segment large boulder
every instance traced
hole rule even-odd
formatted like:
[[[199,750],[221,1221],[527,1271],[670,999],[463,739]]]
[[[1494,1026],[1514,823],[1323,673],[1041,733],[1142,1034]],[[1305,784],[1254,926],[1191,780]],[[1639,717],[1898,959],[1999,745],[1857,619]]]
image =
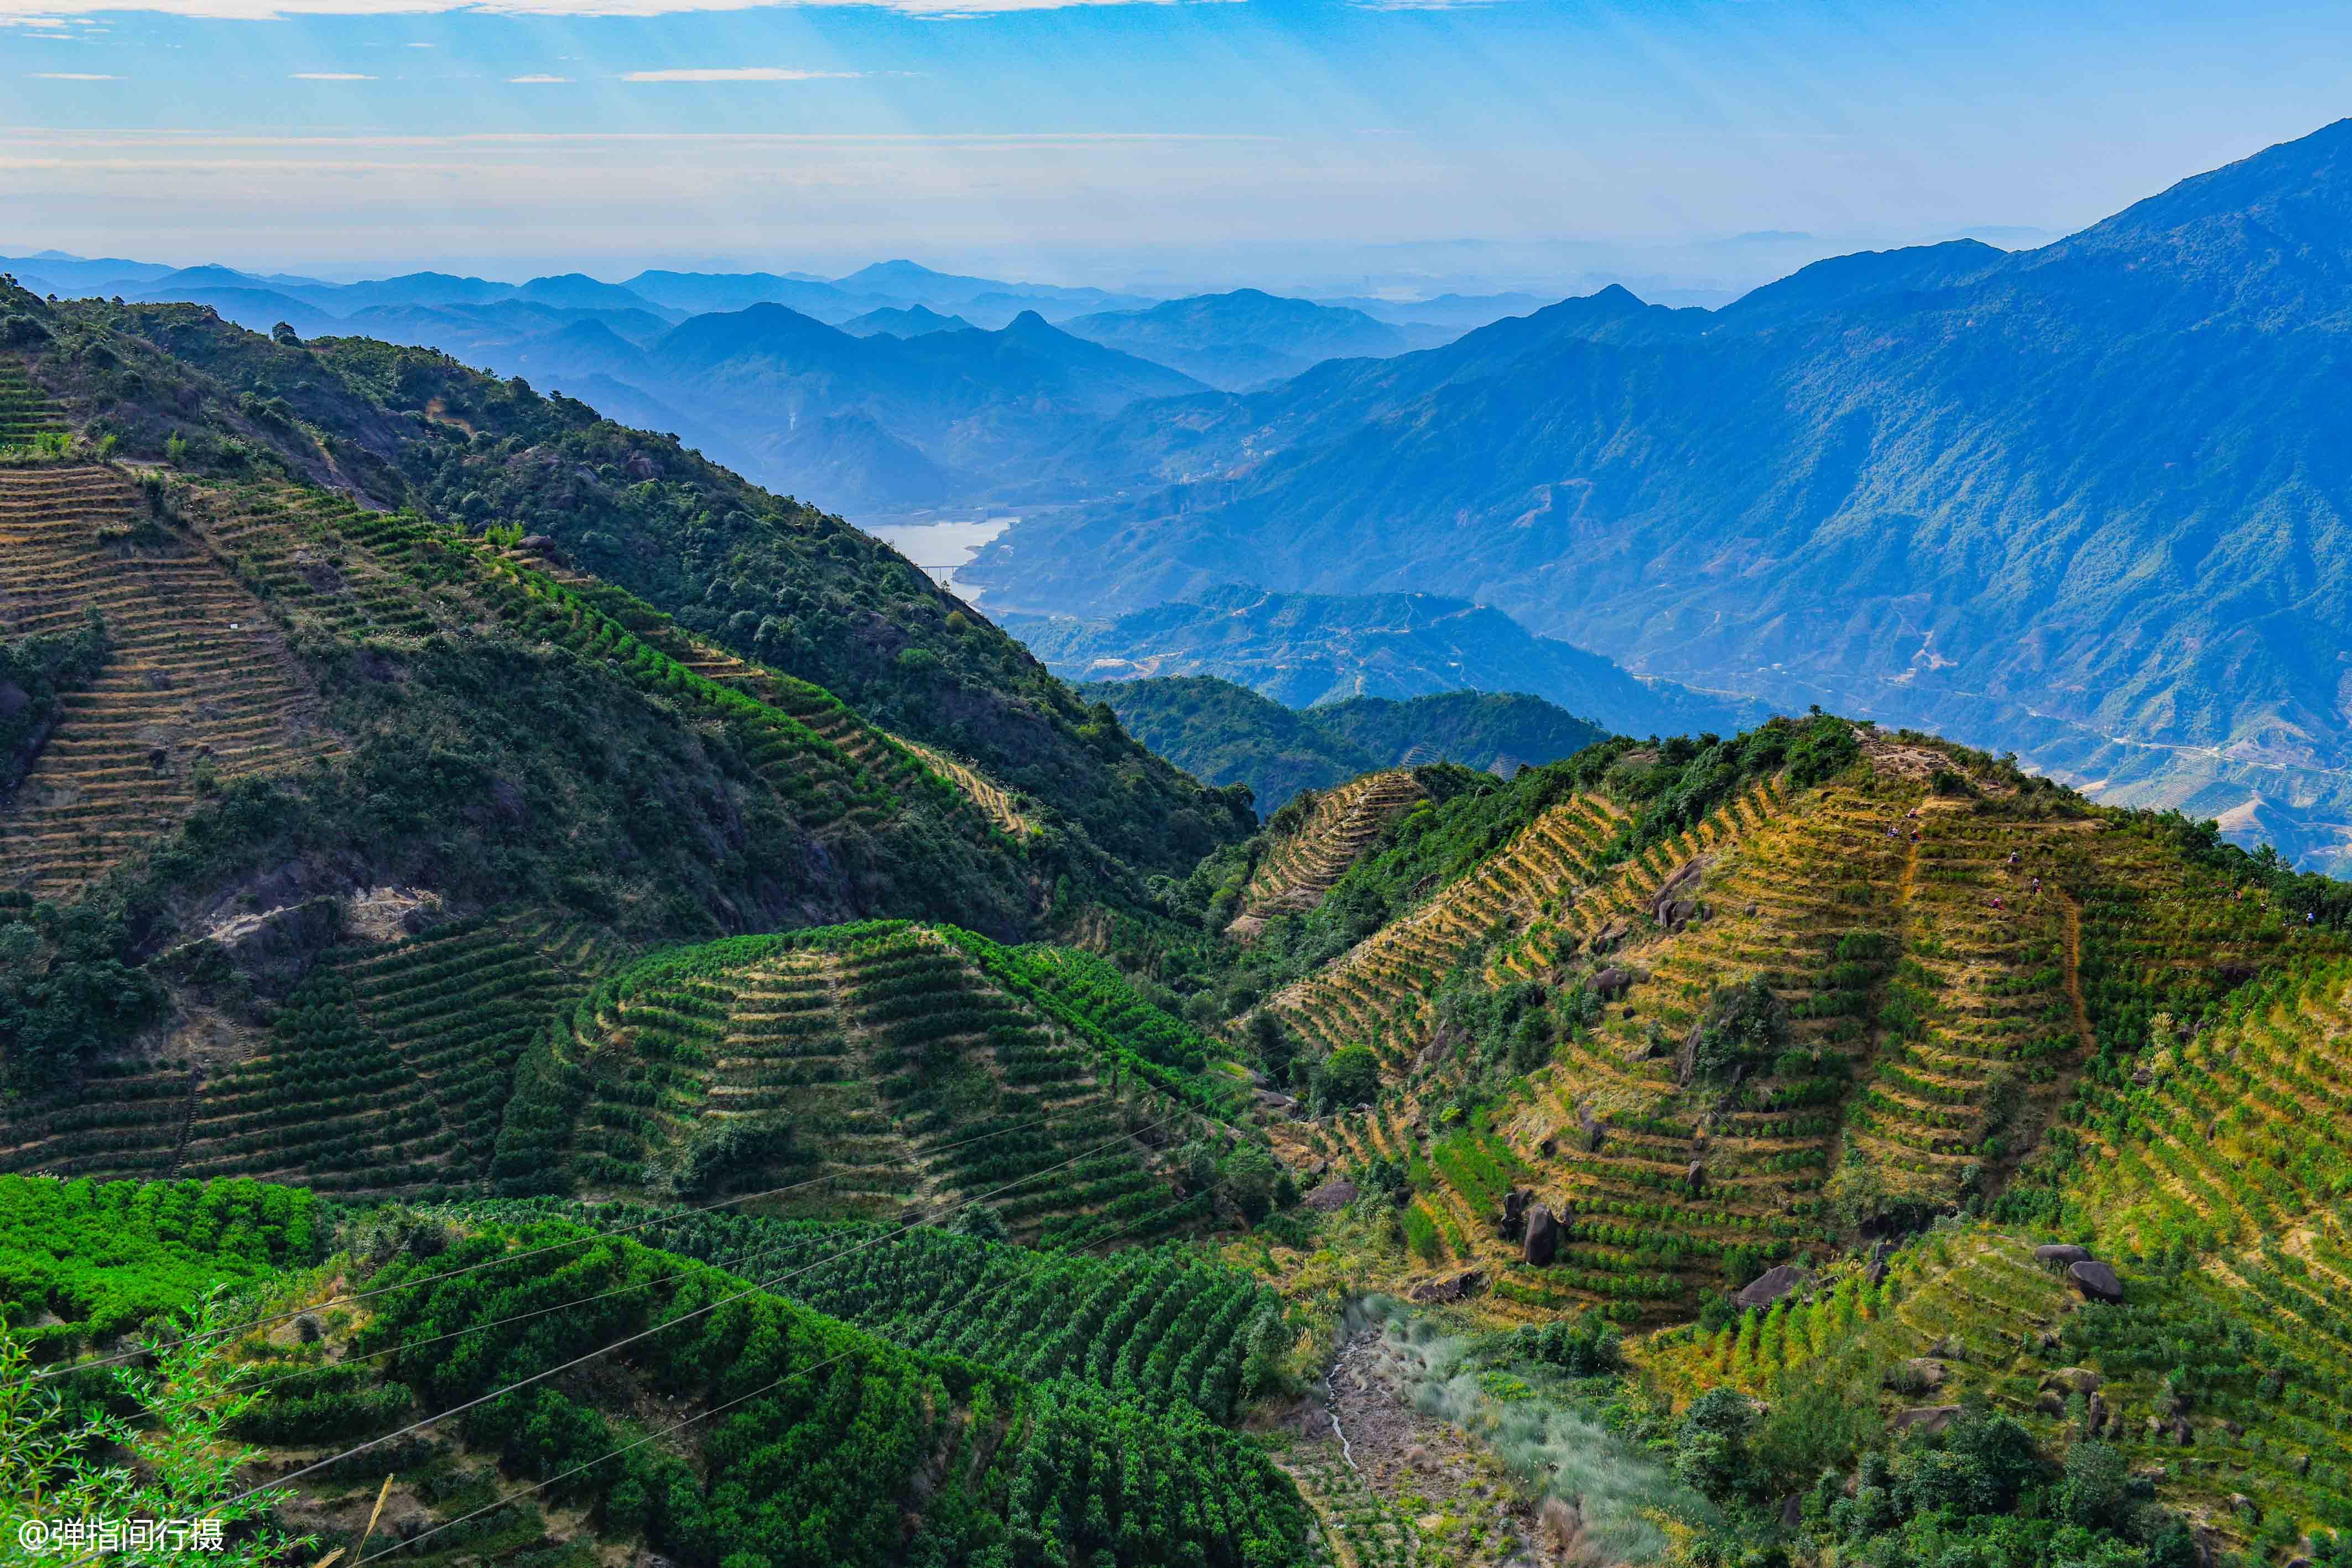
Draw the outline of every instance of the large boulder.
[[[1507,1191],[1501,1202],[1501,1212],[1498,1218],[1498,1233],[1507,1239],[1517,1239],[1523,1235],[1528,1208],[1535,1197],[1531,1188],[1513,1187]]]
[[[2046,1265],[2063,1266],[2094,1260],[2092,1252],[2085,1248],[2070,1244],[2046,1244],[2034,1248],[2035,1260]]]
[[[1529,1212],[1527,1219],[1523,1255],[1524,1260],[1530,1265],[1540,1266],[1549,1265],[1556,1256],[1561,1239],[1561,1228],[1548,1206],[1538,1204]]]
[[[1955,1405],[1913,1407],[1896,1411],[1889,1423],[1896,1430],[1918,1430],[1930,1435],[1939,1435],[1947,1430],[1960,1414],[1961,1406]]]
[[[2051,1372],[2042,1379],[2041,1387],[2060,1389],[2067,1393],[2087,1395],[2096,1393],[2102,1386],[2102,1378],[2095,1371],[2082,1367],[2066,1367]]]
[[[1887,1369],[1885,1377],[1886,1386],[1898,1392],[1915,1396],[1933,1393],[1948,1380],[1948,1371],[1943,1362],[1930,1357],[1918,1357],[1896,1364]]]
[[[1461,1301],[1474,1293],[1484,1281],[1483,1270],[1473,1269],[1450,1277],[1423,1281],[1410,1288],[1407,1294],[1413,1302],[1421,1304],[1441,1304]]]
[[[1319,1186],[1306,1195],[1302,1202],[1321,1213],[1332,1213],[1343,1208],[1354,1201],[1360,1193],[1354,1183],[1342,1179],[1335,1179]]]
[[[2066,1270],[2070,1281],[2085,1299],[2115,1303],[2121,1303],[2125,1298],[2123,1287],[2111,1267],[2094,1259],[2074,1261]]]
[[[1612,965],[1597,971],[1591,979],[1591,992],[1604,1003],[1612,1002],[1628,993],[1636,977],[1632,971]]]
[[[1743,1310],[1767,1308],[1801,1289],[1811,1281],[1810,1271],[1798,1264],[1782,1264],[1773,1268],[1734,1295],[1734,1304]]]

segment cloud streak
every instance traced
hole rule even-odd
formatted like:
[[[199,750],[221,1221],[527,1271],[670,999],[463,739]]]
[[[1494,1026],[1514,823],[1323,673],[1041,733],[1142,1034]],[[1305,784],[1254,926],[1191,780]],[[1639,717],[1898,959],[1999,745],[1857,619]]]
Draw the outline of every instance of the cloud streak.
[[[569,83],[573,79],[568,77],[547,74],[527,74],[505,78],[509,85],[546,85]]]
[[[272,20],[309,16],[416,16],[460,13],[508,16],[589,17],[645,17],[693,13],[741,11],[776,7],[857,6],[920,17],[949,19],[1105,5],[1200,4],[1212,0],[0,0],[0,26],[53,25],[58,16],[113,13],[141,13],[215,20]]]
[[[115,81],[123,79],[121,76],[95,73],[56,72],[37,72],[32,74],[36,79],[61,81]]]
[[[625,73],[621,79],[635,83],[700,83],[782,82],[855,78],[866,73],[846,71],[818,71],[771,67],[653,69]]]
[[[373,81],[379,79],[372,75],[358,73],[334,72],[298,72],[290,74],[289,79],[310,81],[333,82]]]

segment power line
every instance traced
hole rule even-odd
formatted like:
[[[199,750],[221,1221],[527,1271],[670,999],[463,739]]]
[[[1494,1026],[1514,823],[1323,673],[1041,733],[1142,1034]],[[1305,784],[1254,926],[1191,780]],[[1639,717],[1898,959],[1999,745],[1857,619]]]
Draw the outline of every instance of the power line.
[[[519,1252],[509,1253],[422,1278],[356,1292],[339,1294],[322,1301],[257,1318],[242,1324],[205,1331],[173,1342],[169,1349],[211,1338],[236,1337],[256,1329],[399,1291],[414,1289],[484,1269],[499,1267],[569,1247],[584,1246],[602,1237],[620,1236],[673,1219],[684,1218],[820,1185],[856,1172],[894,1168],[900,1161],[847,1167],[798,1183],[730,1197],[698,1207],[673,1211],[632,1226]],[[1076,1103],[1030,1122],[974,1135],[926,1151],[929,1155],[942,1154],[987,1139],[1031,1130],[1090,1106]],[[38,1382],[139,1358],[150,1353],[142,1348],[105,1357],[77,1361],[34,1374],[34,1381]]]
[[[230,1506],[272,1486],[280,1485],[332,1465],[378,1445],[415,1432],[520,1388],[535,1384],[717,1310],[722,1306],[766,1290],[774,1283],[889,1239],[915,1228],[912,1223],[845,1249],[825,1259],[715,1300],[679,1317],[670,1319],[509,1384],[396,1430],[377,1437],[241,1493],[218,1506]],[[1118,1137],[984,1193],[950,1206],[943,1213],[964,1207],[1073,1165],[1123,1141],[1129,1134]],[[1136,1131],[1150,1130],[1186,1113],[1180,1111]],[[541,1311],[558,1311],[580,1303],[567,1303]]]
[[[857,1354],[854,1349],[809,1365],[786,1372],[764,1385],[683,1419],[556,1475],[536,1482],[508,1497],[500,1498],[368,1557],[354,1559],[352,1568],[413,1547],[437,1533],[515,1503],[557,1483],[772,1391],[794,1377],[807,1376]],[[1192,1201],[1188,1198],[1150,1215],[1139,1217],[1109,1236],[1087,1242],[1087,1246],[1107,1245],[1149,1219],[1163,1218]],[[886,1344],[895,1343],[878,1335],[870,1336]],[[849,1324],[862,1333],[872,1333]],[[1211,1183],[1211,1191],[1223,1184]]]

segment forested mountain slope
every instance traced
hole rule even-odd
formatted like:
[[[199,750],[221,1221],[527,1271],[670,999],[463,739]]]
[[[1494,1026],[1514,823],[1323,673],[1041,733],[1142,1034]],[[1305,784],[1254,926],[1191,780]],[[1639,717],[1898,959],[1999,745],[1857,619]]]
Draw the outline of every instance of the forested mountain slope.
[[[1322,789],[1375,769],[1450,760],[1500,774],[1563,758],[1607,737],[1604,730],[1542,699],[1523,695],[1455,691],[1404,699],[1367,695],[1294,710],[1216,676],[1196,675],[1089,683],[1080,694],[1110,706],[1130,734],[1211,785],[1246,784],[1261,815],[1270,816],[1304,789]]]
[[[1071,462],[1138,495],[1087,512],[1024,520],[966,570],[1001,603],[1087,616],[1191,598],[1222,582],[1327,595],[1420,591],[1482,601],[1652,674],[1925,726],[2104,783],[2120,799],[2189,803],[2200,816],[2242,808],[2301,853],[2332,854],[2351,815],[2339,777],[2352,751],[2335,652],[2348,635],[2344,524],[2352,482],[2337,428],[2352,301],[2347,121],[2180,184],[2065,242],[2011,256],[1968,243],[1823,262],[1715,313],[1650,308],[1618,290],[1488,326],[1445,348],[1382,361],[1329,364],[1266,392],[1139,406]]]

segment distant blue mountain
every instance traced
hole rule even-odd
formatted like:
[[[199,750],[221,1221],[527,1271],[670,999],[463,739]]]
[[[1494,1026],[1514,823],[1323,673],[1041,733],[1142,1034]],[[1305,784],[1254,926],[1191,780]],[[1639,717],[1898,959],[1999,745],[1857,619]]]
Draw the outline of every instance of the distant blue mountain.
[[[1446,347],[1374,361],[1333,361],[1261,392],[1134,406],[1063,455],[1057,487],[1118,497],[1022,521],[961,572],[996,604],[1092,615],[1138,610],[1239,580],[1285,592],[1348,595],[1419,591],[1482,601],[1646,672],[2019,749],[2046,767],[2142,800],[2299,817],[2314,851],[2352,841],[2352,720],[2344,656],[2352,631],[2352,120],[2179,184],[2065,240],[2014,254],[1969,241],[1825,260],[1717,311],[1663,309],[1616,288],[1481,327]]]

